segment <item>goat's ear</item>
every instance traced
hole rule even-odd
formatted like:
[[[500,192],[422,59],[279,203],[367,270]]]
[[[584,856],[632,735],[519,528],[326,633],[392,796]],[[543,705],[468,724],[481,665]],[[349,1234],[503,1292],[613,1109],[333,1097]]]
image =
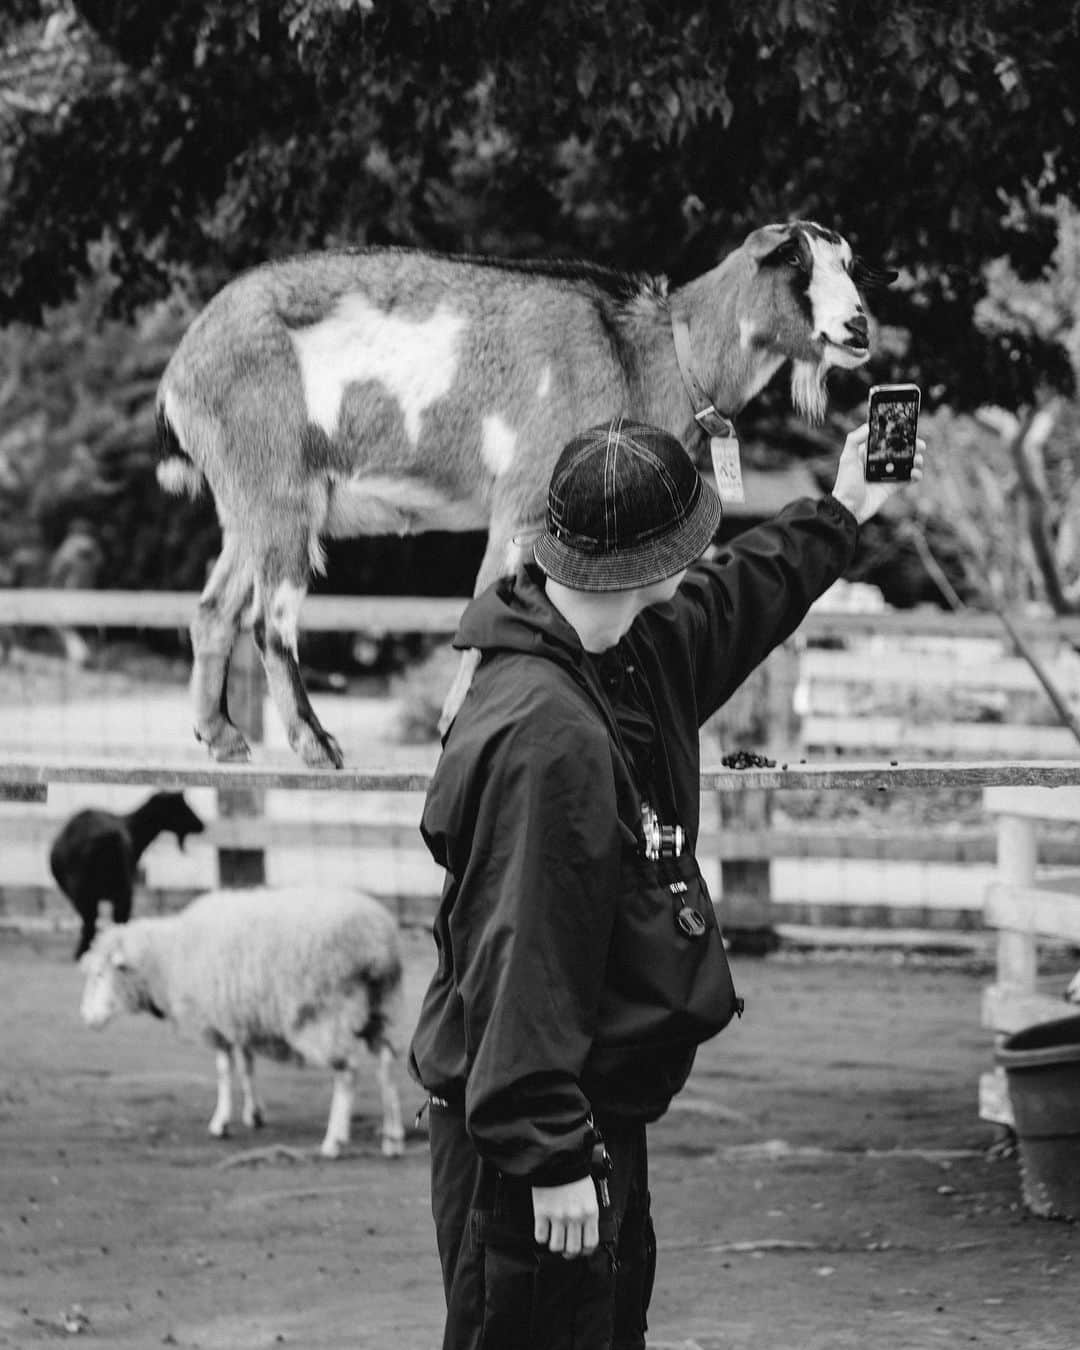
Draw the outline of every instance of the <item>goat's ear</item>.
[[[759,261],[775,252],[776,249],[792,242],[796,233],[790,225],[782,224],[771,224],[754,230],[744,239],[743,248],[749,256]]]
[[[770,225],[752,232],[743,244],[747,252],[760,266],[779,266],[808,267],[811,260],[808,246],[803,232],[794,225]]]
[[[852,260],[851,273],[856,286],[862,289],[879,289],[889,286],[897,280],[899,275],[897,271],[869,262],[857,255]]]

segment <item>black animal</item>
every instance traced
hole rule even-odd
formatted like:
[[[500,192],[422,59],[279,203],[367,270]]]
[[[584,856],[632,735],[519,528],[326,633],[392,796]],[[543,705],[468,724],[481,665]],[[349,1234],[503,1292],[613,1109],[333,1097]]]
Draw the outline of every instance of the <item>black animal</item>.
[[[111,901],[114,921],[122,924],[130,918],[137,862],[147,847],[162,831],[173,831],[181,850],[188,835],[201,833],[205,825],[179,792],[157,792],[128,814],[117,814],[100,809],[86,809],[75,814],[62,828],[50,848],[50,866],[56,882],[82,918],[82,931],[74,954],[77,961],[91,945],[96,931],[98,905],[101,900]]]

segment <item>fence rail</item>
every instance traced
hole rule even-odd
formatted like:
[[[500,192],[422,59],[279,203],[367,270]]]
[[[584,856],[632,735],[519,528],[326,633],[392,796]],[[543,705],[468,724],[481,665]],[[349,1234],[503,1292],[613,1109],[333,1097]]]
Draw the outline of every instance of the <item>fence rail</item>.
[[[46,757],[30,760],[0,756],[0,787],[18,790],[58,783],[127,784],[179,790],[196,787],[212,787],[222,790],[282,789],[327,792],[425,792],[430,780],[429,772],[388,768],[307,769],[288,765],[169,762],[127,763],[105,758]],[[1071,787],[1080,785],[1080,759],[1066,760],[876,763],[837,762],[740,769],[705,767],[700,774],[701,790],[734,793],[766,790],[889,790],[976,788],[999,786]]]
[[[0,624],[31,627],[56,626],[164,629],[186,628],[196,611],[198,594],[184,591],[115,591],[0,588]],[[455,631],[467,597],[369,597],[309,595],[303,604],[301,628],[315,632],[352,631],[379,634],[398,632],[448,634]],[[825,636],[919,636],[947,638],[999,638],[1003,632],[1001,622],[992,614],[974,612],[957,614],[921,607],[907,611],[851,612],[811,610],[799,631],[810,640]],[[1014,619],[1014,626],[1024,637],[1051,638],[1080,643],[1080,615]]]

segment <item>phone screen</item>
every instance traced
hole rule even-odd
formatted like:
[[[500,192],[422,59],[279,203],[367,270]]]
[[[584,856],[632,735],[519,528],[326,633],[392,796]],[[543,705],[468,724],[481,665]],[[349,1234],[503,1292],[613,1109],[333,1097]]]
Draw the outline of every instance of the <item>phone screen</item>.
[[[866,478],[870,481],[901,481],[910,479],[916,447],[920,401],[920,390],[914,385],[876,386],[870,390],[869,411],[869,434],[866,463]]]

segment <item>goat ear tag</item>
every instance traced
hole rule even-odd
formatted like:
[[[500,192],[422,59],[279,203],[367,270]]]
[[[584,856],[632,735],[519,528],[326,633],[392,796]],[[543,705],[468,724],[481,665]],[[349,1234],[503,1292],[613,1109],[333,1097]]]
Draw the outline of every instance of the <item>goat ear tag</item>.
[[[735,502],[745,502],[745,496],[741,470],[740,447],[737,435],[722,437],[710,437],[710,446],[713,470],[718,495],[722,501]]]

